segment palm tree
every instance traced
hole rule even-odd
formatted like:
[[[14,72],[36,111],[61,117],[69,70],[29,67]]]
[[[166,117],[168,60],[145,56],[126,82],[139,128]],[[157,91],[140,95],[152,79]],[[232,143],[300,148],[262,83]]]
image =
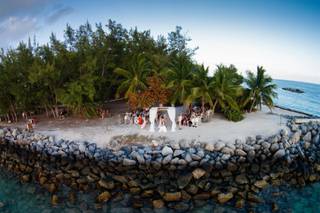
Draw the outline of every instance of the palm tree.
[[[189,104],[195,99],[201,98],[201,104],[203,113],[205,109],[205,104],[208,103],[212,108],[213,106],[213,99],[211,93],[211,79],[208,75],[209,67],[205,68],[204,65],[198,66],[198,69],[193,73],[192,74],[193,84],[193,88],[191,89],[191,93],[187,99],[187,103],[189,103]]]
[[[228,107],[235,110],[239,110],[239,107],[235,99],[239,96],[240,96],[242,92],[241,81],[241,75],[238,74],[237,71],[234,66],[230,65],[232,66],[227,67],[223,65],[218,65],[215,73],[209,86],[211,88],[211,92],[212,96],[215,100],[213,104],[213,113],[215,110],[215,108],[218,103],[222,109],[224,109]]]
[[[150,74],[150,69],[151,71],[150,65],[142,54],[139,54],[134,56],[128,69],[118,68],[115,69],[114,72],[123,78],[121,83],[117,90],[117,96],[119,97],[120,94],[124,92],[124,97],[127,98],[132,93],[139,93],[139,92],[144,90],[147,88],[146,79],[148,74]]]
[[[252,72],[248,71],[247,74],[247,78],[245,81],[250,90],[250,97],[251,101],[250,112],[252,112],[253,108],[258,105],[260,105],[260,109],[261,109],[261,105],[264,104],[271,110],[274,104],[273,103],[273,98],[277,98],[277,93],[275,92],[276,86],[277,85],[272,83],[272,78],[268,75],[265,74],[266,70],[261,66],[259,66],[258,65],[256,75]]]
[[[190,89],[192,85],[192,74],[194,66],[193,65],[191,61],[185,56],[178,56],[170,65],[169,69],[162,70],[162,74],[165,78],[167,82],[167,88],[171,90],[172,91],[171,98],[171,103],[174,104],[178,103],[183,104],[185,104],[190,93]]]

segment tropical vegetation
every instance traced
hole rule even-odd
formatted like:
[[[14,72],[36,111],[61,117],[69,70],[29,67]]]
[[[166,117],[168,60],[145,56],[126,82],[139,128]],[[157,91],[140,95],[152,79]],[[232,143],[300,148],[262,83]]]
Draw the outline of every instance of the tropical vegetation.
[[[110,19],[104,27],[100,22],[93,27],[88,23],[82,25],[76,30],[67,24],[64,34],[64,40],[59,40],[53,33],[48,43],[40,45],[35,41],[21,42],[16,48],[2,49],[0,55],[0,116],[12,121],[17,121],[23,112],[30,111],[37,113],[44,113],[55,118],[59,117],[59,109],[63,107],[73,114],[88,117],[97,115],[98,110],[103,107],[106,101],[121,98],[127,99],[132,109],[142,108],[160,104],[169,105],[187,105],[198,104],[203,110],[206,108],[221,112],[229,119],[235,121],[242,120],[244,112],[254,110],[264,104],[271,108],[273,104],[273,98],[276,97],[275,86],[263,67],[258,67],[256,74],[249,71],[245,77],[240,74],[235,66],[218,65],[211,74],[208,67],[198,64],[193,58],[197,48],[189,48],[190,39],[183,32],[180,26],[166,36],[160,35],[155,39],[149,30],[140,31],[136,28],[128,29]]]

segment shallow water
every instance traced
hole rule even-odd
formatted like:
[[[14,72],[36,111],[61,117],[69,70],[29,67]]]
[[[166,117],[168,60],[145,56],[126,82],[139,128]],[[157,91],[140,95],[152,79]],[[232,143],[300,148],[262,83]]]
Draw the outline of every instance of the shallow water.
[[[130,208],[130,203],[128,198],[125,194],[119,201],[112,201],[99,207],[95,206],[94,195],[78,193],[77,196],[77,202],[74,204],[69,203],[67,199],[61,200],[59,206],[53,207],[50,203],[50,194],[31,183],[23,184],[13,175],[0,170],[0,202],[5,205],[0,208],[0,212],[16,213],[25,212],[39,213],[42,212],[99,212],[114,212],[118,213],[125,212],[153,212],[150,208],[146,207],[140,210]],[[315,183],[302,188],[295,188],[286,186],[276,187],[270,187],[261,192],[260,195],[264,200],[264,202],[260,204],[252,206],[248,205],[245,209],[237,209],[231,206],[232,204],[222,206],[211,201],[207,202],[199,202],[191,212],[197,213],[216,212],[246,212],[251,209],[257,212],[272,212],[272,206],[274,202],[279,210],[276,212],[315,212],[315,213],[320,211],[320,183]],[[67,197],[68,191],[67,189],[61,194],[58,195],[61,197]],[[174,211],[167,209],[168,210],[163,209],[155,212],[164,212],[168,213]]]
[[[23,212],[26,213],[30,212],[34,213],[43,212],[51,213],[58,212],[56,213],[65,212],[83,212],[89,210],[90,206],[86,203],[93,204],[92,196],[79,193],[78,196],[79,201],[74,205],[65,200],[61,200],[61,203],[57,206],[53,207],[51,204],[51,195],[46,191],[40,188],[36,184],[30,183],[26,183],[22,184],[17,177],[2,170],[0,170],[0,207],[0,212],[17,213]],[[61,193],[59,196],[63,197],[67,196],[67,190],[64,191],[65,195]]]
[[[320,116],[320,84],[316,84],[301,82],[282,80],[273,80],[278,86],[277,91],[278,95],[278,99],[275,100],[275,103],[280,106],[291,109],[299,111],[308,113],[313,115]],[[305,92],[300,94],[288,91],[281,89],[285,87],[301,89]]]

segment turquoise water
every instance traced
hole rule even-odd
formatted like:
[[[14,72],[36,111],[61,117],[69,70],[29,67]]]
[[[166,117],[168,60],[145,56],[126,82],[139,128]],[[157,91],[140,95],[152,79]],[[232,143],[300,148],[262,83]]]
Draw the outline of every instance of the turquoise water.
[[[313,115],[320,116],[320,84],[316,84],[301,82],[282,80],[273,80],[279,86],[277,87],[278,99],[274,101],[277,105],[291,109],[299,111],[308,113]],[[305,92],[300,94],[287,91],[281,88],[287,87],[301,89]]]
[[[112,201],[97,208],[94,202],[93,195],[88,195],[80,193],[77,196],[77,202],[74,204],[69,203],[66,198],[61,200],[59,205],[55,207],[51,206],[50,201],[50,194],[31,183],[27,184],[21,184],[17,178],[12,175],[0,170],[0,203],[0,212],[9,213],[29,213],[27,212],[36,213],[55,213],[66,212],[70,213],[85,212],[108,212],[112,213],[147,212],[163,212],[170,213],[174,211],[170,210],[158,211],[153,211],[149,208],[145,208],[141,210],[130,208],[128,205],[128,200],[125,196],[118,201]],[[200,203],[190,212],[199,213],[224,212],[228,213],[235,212],[246,212],[251,209],[255,212],[271,212],[273,203],[277,204],[278,212],[309,213],[316,213],[320,211],[320,183],[315,183],[302,188],[295,188],[284,186],[273,188],[273,187],[265,189],[260,195],[264,199],[264,203],[252,206],[249,206],[245,209],[237,209],[229,205],[218,205],[210,201],[206,203]],[[67,197],[67,190],[63,194],[59,194],[60,197]],[[1,207],[2,203],[5,206]]]
[[[35,184],[31,183],[26,183],[22,184],[17,177],[2,170],[0,170],[0,213],[45,213],[80,212],[89,212],[90,209],[95,209],[94,204],[93,196],[81,193],[77,194],[78,203],[72,204],[66,199],[68,195],[68,191],[67,189],[60,192],[59,197],[64,198],[59,201],[59,205],[55,206],[51,206],[51,195],[46,191],[42,189]]]

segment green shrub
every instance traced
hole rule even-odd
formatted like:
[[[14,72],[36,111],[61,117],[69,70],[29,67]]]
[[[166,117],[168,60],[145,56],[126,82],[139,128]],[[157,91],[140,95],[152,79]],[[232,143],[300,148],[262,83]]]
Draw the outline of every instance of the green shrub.
[[[238,110],[227,108],[226,107],[223,111],[224,114],[227,119],[232,121],[237,122],[243,120],[244,117],[242,112]]]

